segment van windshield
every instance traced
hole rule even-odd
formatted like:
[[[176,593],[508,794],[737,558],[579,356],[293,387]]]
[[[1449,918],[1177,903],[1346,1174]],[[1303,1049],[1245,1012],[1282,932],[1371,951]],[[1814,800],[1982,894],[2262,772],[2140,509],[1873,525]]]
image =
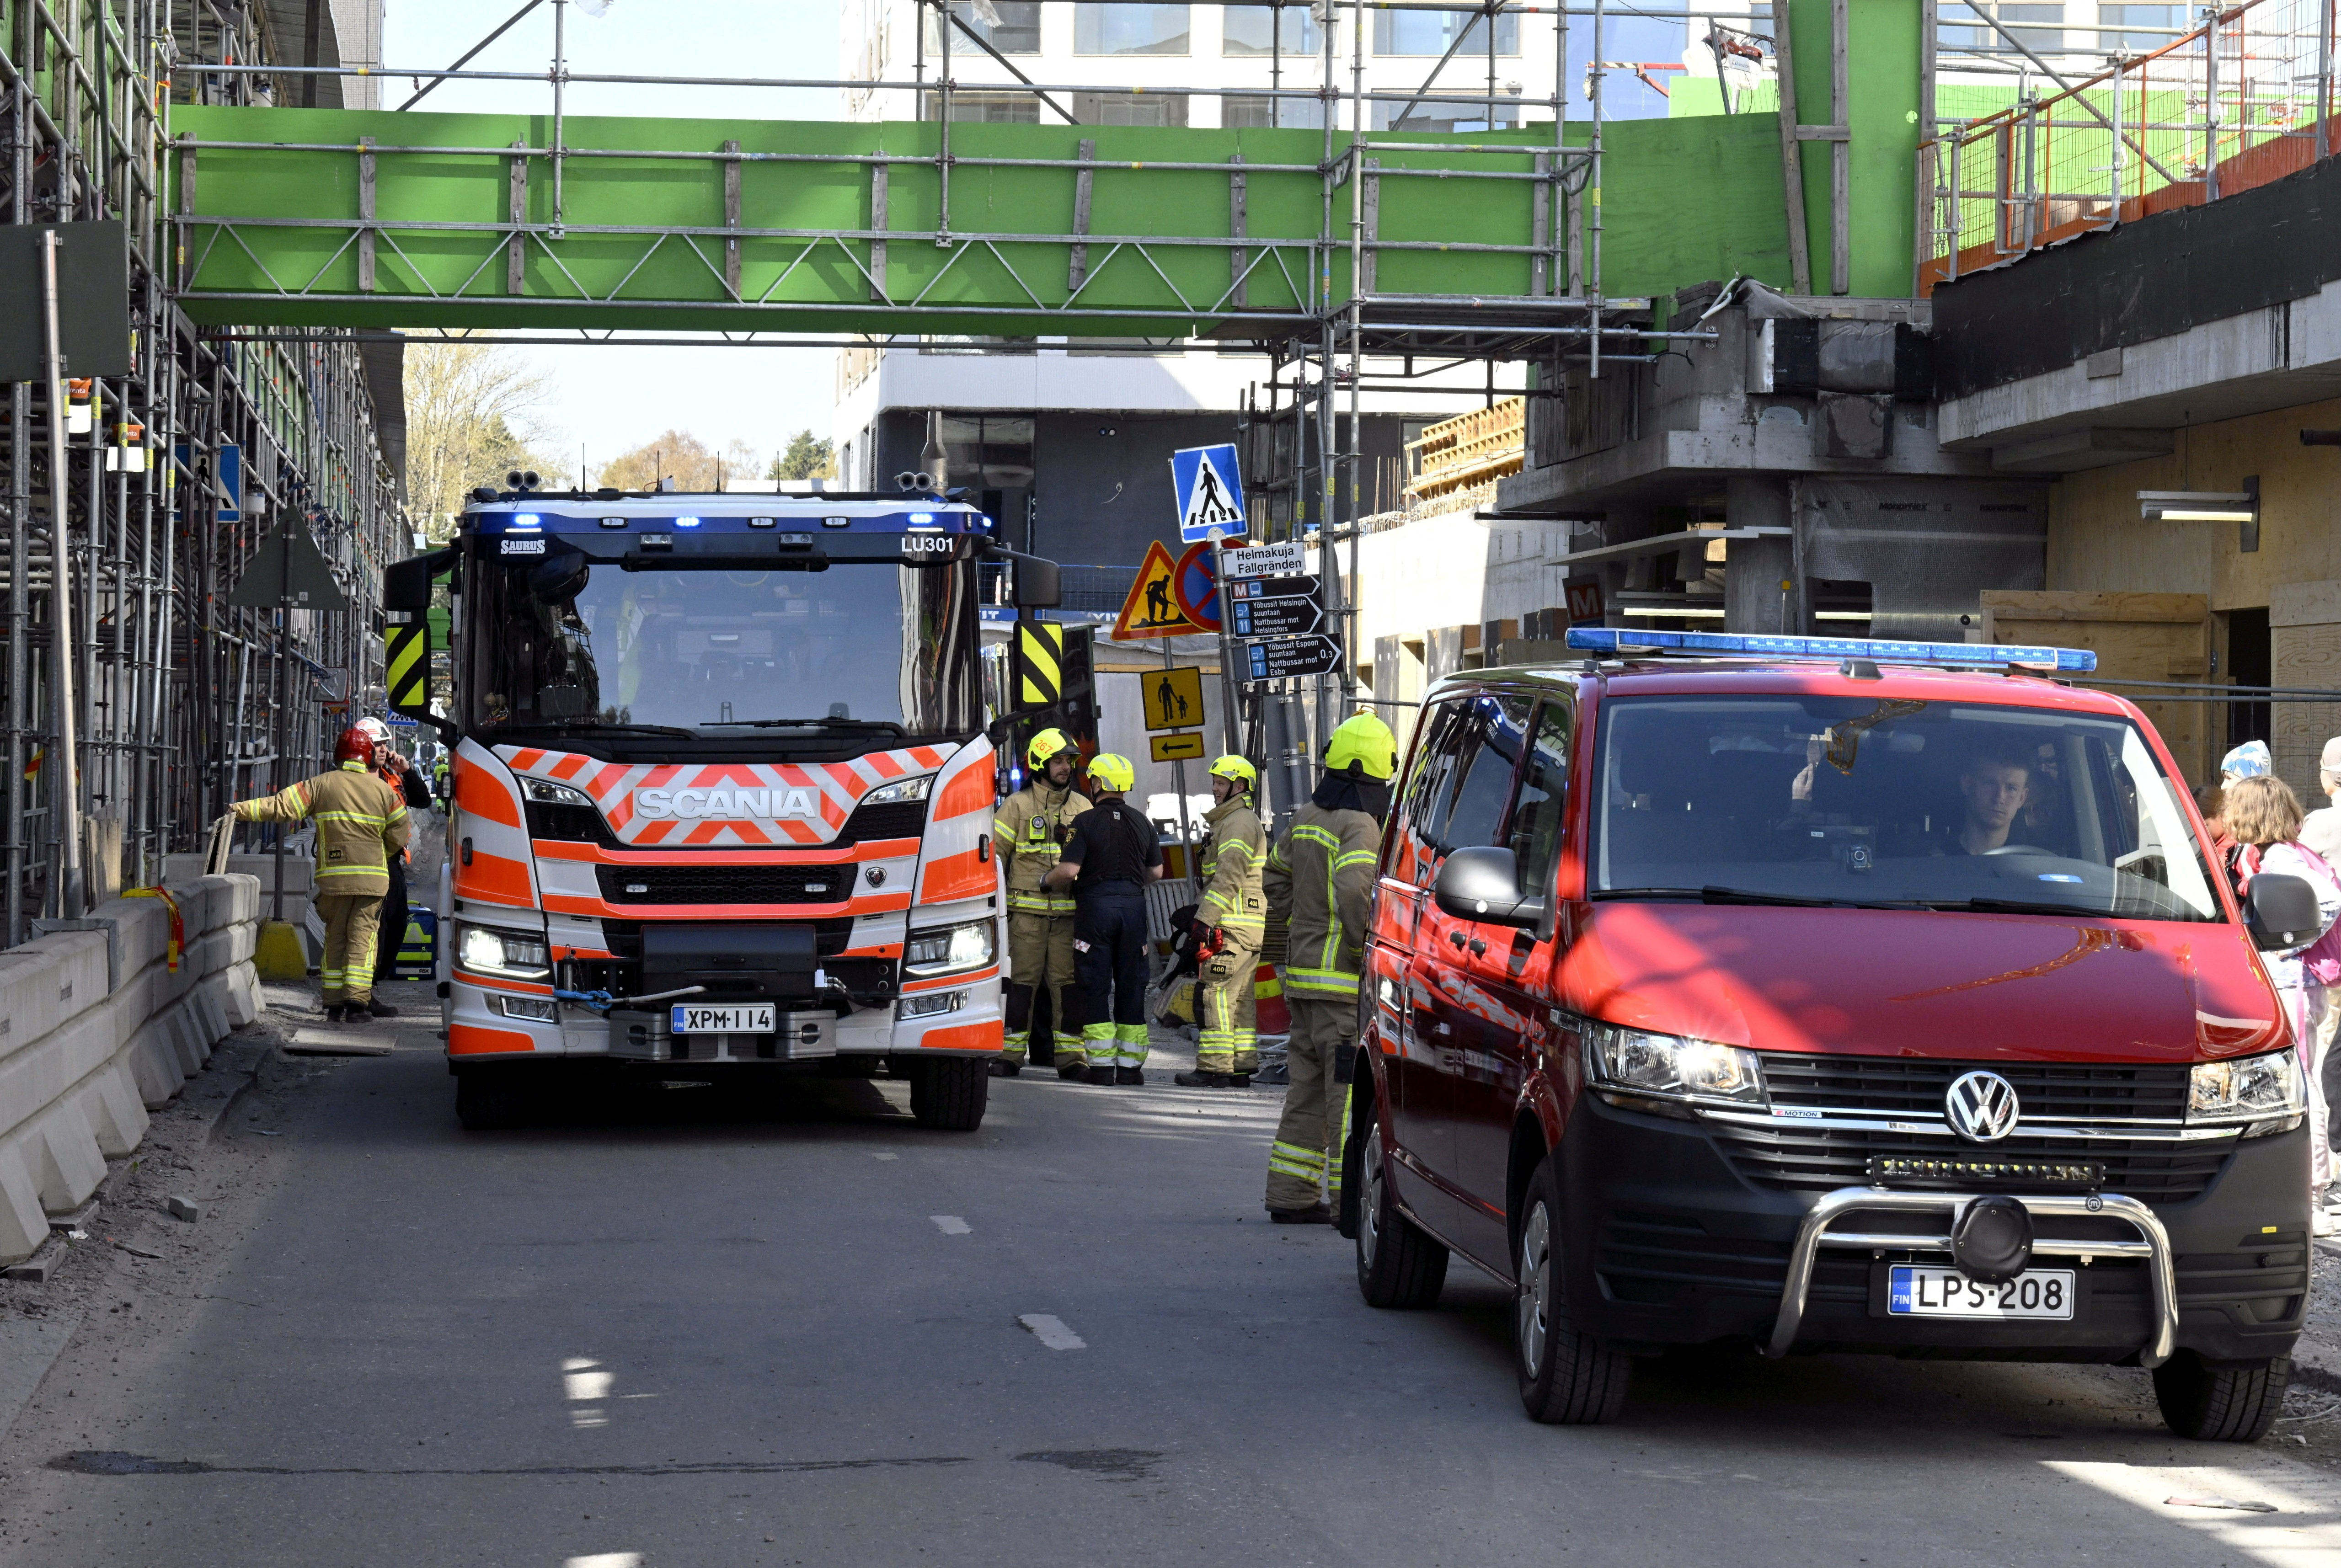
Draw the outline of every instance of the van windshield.
[[[1711,897],[2001,911],[2022,908],[2142,919],[2206,921],[2224,918],[2175,786],[2136,727],[2125,720],[2043,710],[1906,700],[1722,695],[1612,699],[1602,706],[1591,896]]]

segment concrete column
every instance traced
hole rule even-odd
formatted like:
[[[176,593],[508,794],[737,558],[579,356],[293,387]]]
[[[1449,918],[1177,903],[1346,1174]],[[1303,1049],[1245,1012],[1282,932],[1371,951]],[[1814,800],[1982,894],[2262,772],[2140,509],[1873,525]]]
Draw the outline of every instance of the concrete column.
[[[1757,539],[1734,539],[1728,541],[1725,590],[1726,631],[1799,634],[1804,629],[1799,621],[1801,593],[1793,586],[1785,592],[1780,584],[1794,581],[1793,540],[1786,535]],[[1727,491],[1727,522],[1731,529],[1752,527],[1791,528],[1791,488],[1788,479],[1769,474],[1729,478]]]

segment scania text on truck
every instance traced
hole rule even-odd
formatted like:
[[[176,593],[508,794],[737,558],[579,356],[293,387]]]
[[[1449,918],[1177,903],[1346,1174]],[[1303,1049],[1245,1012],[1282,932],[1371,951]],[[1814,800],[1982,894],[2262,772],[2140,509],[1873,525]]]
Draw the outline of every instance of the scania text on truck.
[[[384,581],[392,706],[437,728],[453,754],[439,978],[458,1110],[467,1127],[511,1125],[584,1073],[750,1086],[796,1071],[905,1077],[922,1125],[971,1130],[984,1115],[988,1068],[1001,1048],[1000,881],[989,839],[995,781],[978,656],[979,562],[1013,558],[1021,603],[1055,602],[1055,566],[1004,550],[973,507],[925,494],[552,494],[477,491],[448,548],[391,566]],[[448,587],[445,712],[432,709],[426,624],[435,580]]]

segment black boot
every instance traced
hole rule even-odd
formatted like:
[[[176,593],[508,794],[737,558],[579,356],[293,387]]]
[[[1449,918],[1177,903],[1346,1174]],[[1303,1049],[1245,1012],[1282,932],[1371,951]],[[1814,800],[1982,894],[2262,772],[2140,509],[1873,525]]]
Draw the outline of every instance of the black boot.
[[[395,1007],[377,997],[374,997],[363,1006],[363,1011],[371,1017],[383,1018],[396,1017],[399,1011]]]
[[[993,1059],[990,1064],[990,1076],[1012,1077],[1020,1075],[1024,1064],[1019,1061],[1002,1057]]]
[[[1231,1086],[1231,1076],[1224,1073],[1199,1069],[1175,1074],[1173,1081],[1177,1086],[1197,1088],[1224,1088]]]
[[[1329,1225],[1332,1223],[1332,1216],[1327,1206],[1320,1202],[1307,1207],[1295,1209],[1270,1208],[1269,1212],[1273,1222],[1281,1225]]]
[[[1111,1087],[1116,1083],[1116,1070],[1113,1067],[1100,1066],[1088,1067],[1085,1074],[1086,1081],[1091,1086]]]
[[[344,1021],[344,1007],[337,1003],[325,1006],[324,1009],[323,1021],[326,1026],[337,1026]]]
[[[1228,1087],[1240,1089],[1247,1089],[1250,1087],[1252,1075],[1248,1072],[1239,1072],[1230,1076]]]
[[[1070,1055],[1058,1064],[1056,1069],[1061,1078],[1071,1081],[1082,1081],[1087,1077],[1088,1070],[1084,1057],[1080,1055]]]
[[[1134,1086],[1142,1087],[1146,1081],[1142,1067],[1122,1066],[1115,1067],[1114,1081],[1119,1086]]]

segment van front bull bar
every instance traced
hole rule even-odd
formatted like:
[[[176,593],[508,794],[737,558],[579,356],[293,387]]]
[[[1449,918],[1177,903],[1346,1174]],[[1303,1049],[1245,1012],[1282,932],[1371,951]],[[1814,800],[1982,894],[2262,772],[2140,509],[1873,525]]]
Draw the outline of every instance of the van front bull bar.
[[[1950,1251],[1950,1217],[1979,1195],[1898,1190],[1870,1186],[1848,1186],[1825,1193],[1800,1222],[1791,1250],[1778,1314],[1765,1354],[1783,1357],[1795,1343],[1801,1325],[1817,1255],[1821,1246],[1871,1250]],[[2178,1323],[2172,1249],[2165,1226],[2146,1204],[2122,1195],[2014,1195],[2034,1216],[2112,1216],[2130,1224],[2143,1237],[2137,1241],[2036,1239],[2031,1250],[2037,1255],[2144,1257],[2148,1266],[2155,1325],[2152,1341],[2139,1351],[2141,1365],[2158,1367],[2173,1355]],[[1944,1214],[1947,1223],[1940,1236],[1831,1231],[1834,1221],[1855,1209]]]

